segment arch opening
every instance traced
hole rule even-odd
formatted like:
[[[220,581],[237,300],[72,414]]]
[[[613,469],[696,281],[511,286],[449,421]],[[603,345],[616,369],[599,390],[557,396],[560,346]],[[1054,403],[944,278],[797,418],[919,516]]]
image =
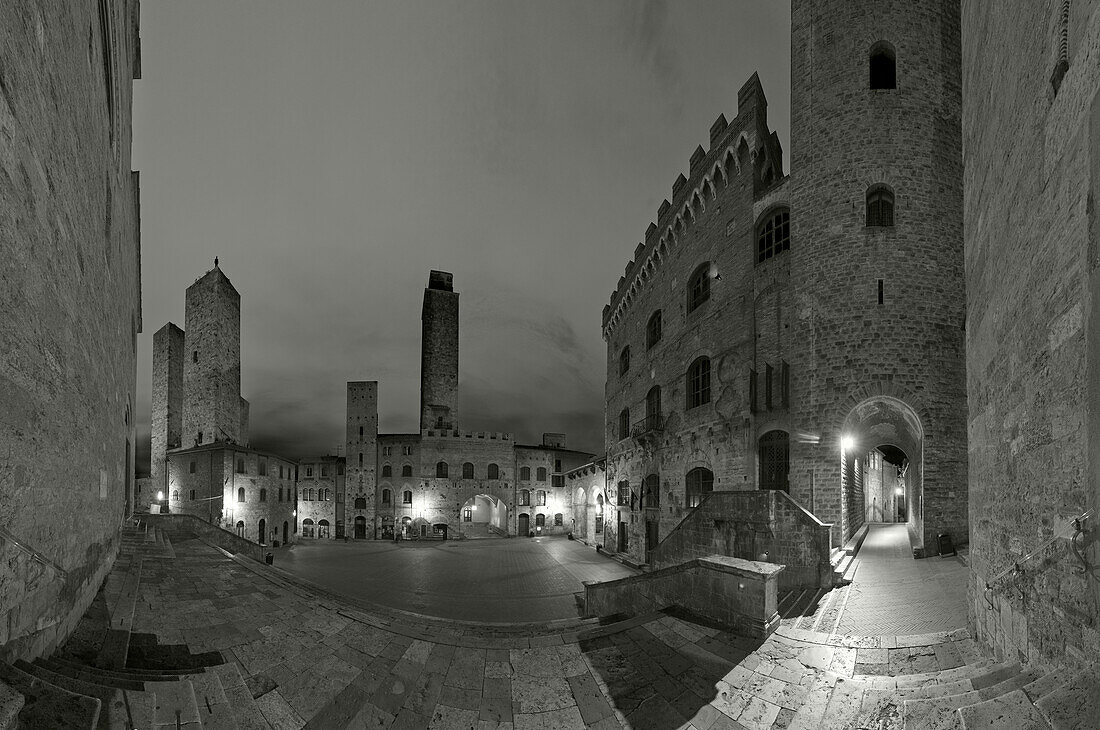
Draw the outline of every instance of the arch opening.
[[[508,509],[505,502],[492,496],[484,494],[478,494],[467,500],[462,506],[460,513],[462,522],[461,527],[463,532],[469,534],[482,534],[487,535],[495,530],[506,535],[508,528]]]

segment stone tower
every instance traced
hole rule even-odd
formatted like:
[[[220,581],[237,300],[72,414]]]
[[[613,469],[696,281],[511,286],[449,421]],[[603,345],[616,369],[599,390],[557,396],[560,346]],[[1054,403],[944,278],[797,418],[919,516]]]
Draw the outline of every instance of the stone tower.
[[[240,334],[240,296],[224,273],[216,266],[186,289],[185,318],[185,345],[183,371],[184,396],[182,422],[182,447],[190,447],[220,441],[241,443],[242,420]]]
[[[183,398],[185,332],[170,321],[154,334],[153,343],[151,431],[151,477],[154,493],[158,490],[167,490],[165,461],[167,450],[181,446]]]
[[[337,515],[337,520],[344,520],[344,534],[358,539],[375,537],[376,474],[378,422],[378,381],[352,381],[347,383],[346,432],[346,472],[344,506],[346,513],[344,517]]]
[[[792,2],[791,286],[797,301],[793,323],[792,383],[791,494],[833,528],[833,544],[843,543],[865,520],[859,461],[869,449],[886,444],[901,448],[908,460],[905,515],[916,551],[935,552],[941,531],[963,540],[967,533],[966,417],[960,115],[960,9],[958,0],[933,0],[917,3],[900,0],[796,0]]]
[[[453,291],[453,277],[451,273],[431,270],[428,286],[425,290],[422,313],[422,350],[420,430],[457,428],[458,343],[458,293]]]

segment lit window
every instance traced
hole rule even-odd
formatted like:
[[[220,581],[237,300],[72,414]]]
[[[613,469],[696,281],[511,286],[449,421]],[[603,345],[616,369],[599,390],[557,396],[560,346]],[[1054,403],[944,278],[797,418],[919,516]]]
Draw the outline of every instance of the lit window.
[[[536,506],[546,506],[546,492],[543,490],[537,490],[536,495]]]
[[[519,496],[519,502],[520,506],[530,506],[530,491],[525,489],[520,491]]]

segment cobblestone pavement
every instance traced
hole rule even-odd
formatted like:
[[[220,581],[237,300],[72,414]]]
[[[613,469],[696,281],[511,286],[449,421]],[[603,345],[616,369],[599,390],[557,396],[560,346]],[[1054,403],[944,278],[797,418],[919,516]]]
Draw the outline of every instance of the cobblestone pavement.
[[[837,633],[861,635],[894,634],[919,634],[958,629],[967,626],[967,610],[966,597],[968,569],[959,557],[943,558],[936,556],[914,561],[912,555],[906,525],[872,525],[857,556],[859,563],[837,625]]]
[[[583,591],[583,581],[605,581],[633,575],[639,572],[596,552],[593,548],[564,537],[544,537],[529,539],[513,539],[400,543],[369,541],[307,541],[276,550],[275,565],[295,575],[347,597],[384,606],[447,619],[501,623],[531,622],[571,618],[578,615],[574,594]]]

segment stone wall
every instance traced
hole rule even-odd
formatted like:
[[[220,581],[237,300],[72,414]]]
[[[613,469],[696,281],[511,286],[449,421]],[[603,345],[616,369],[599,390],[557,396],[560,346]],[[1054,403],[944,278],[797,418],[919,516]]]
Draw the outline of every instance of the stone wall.
[[[793,422],[800,433],[791,443],[791,495],[824,520],[835,524],[834,544],[841,544],[860,526],[863,510],[849,510],[849,493],[841,489],[840,441],[852,411],[866,404],[884,406],[873,418],[859,419],[854,436],[859,452],[886,443],[902,447],[923,477],[912,514],[925,520],[912,526],[920,544],[934,547],[936,534],[947,530],[960,541],[967,529],[965,385],[963,335],[965,298],[963,284],[958,0],[938,0],[917,3],[906,0],[796,0],[792,4],[791,288],[794,298],[793,342],[799,343],[791,361]],[[896,59],[896,89],[870,89],[869,57],[880,44],[889,44]],[[869,226],[865,213],[868,191],[875,185],[887,185],[894,195],[894,226]],[[892,413],[916,414],[911,429],[894,431]]]
[[[154,334],[153,341],[150,476],[157,490],[167,490],[166,460],[167,450],[181,447],[183,395],[183,366],[185,342],[185,332],[169,321]]]
[[[602,583],[585,582],[585,613],[587,617],[607,616],[615,614],[642,615],[671,606],[677,606],[720,623],[743,635],[766,639],[779,625],[780,620],[777,611],[777,579],[785,568],[781,565],[745,560],[719,555],[711,555],[653,572]]]
[[[0,639],[0,654],[9,659],[46,654],[67,637],[89,604],[117,555],[119,525],[133,508],[136,337],[141,325],[137,175],[130,172],[131,91],[138,53],[137,2],[74,3],[63,0],[0,0],[0,257],[0,413]],[[40,560],[14,545],[23,542]]]
[[[374,528],[378,537],[388,536],[387,528],[395,526],[400,527],[402,518],[407,517],[411,520],[414,516],[412,503],[404,504],[401,497],[405,491],[416,493],[421,483],[420,448],[420,434],[385,434],[378,437],[378,471],[376,501],[373,506],[376,511],[376,523]],[[354,486],[349,479],[348,490],[348,500],[353,500]],[[390,502],[384,501],[384,492],[390,489]],[[390,468],[390,476],[384,476],[387,464]],[[363,494],[370,506],[370,494]],[[406,465],[410,468],[408,476],[404,476]],[[368,522],[368,531],[372,528]]]
[[[573,534],[575,539],[581,540],[591,545],[603,545],[604,532],[602,523],[603,515],[613,513],[606,505],[606,462],[601,458],[566,473],[566,488],[571,492]]]
[[[829,525],[822,523],[782,491],[712,492],[669,534],[650,555],[650,566],[659,569],[714,554],[750,560],[761,560],[787,567],[779,578],[781,591],[798,587],[827,588],[832,586],[830,555]]]
[[[513,442],[510,434],[490,432],[464,432],[427,430],[422,433],[420,441],[418,480],[413,505],[402,505],[399,492],[396,496],[397,524],[403,517],[424,518],[432,525],[446,524],[452,536],[462,530],[461,508],[477,495],[487,495],[508,509],[508,532],[514,535],[515,494]],[[498,464],[501,478],[491,480],[487,478],[489,464]],[[463,466],[466,462],[473,465],[474,479],[463,479]],[[447,477],[437,478],[437,464],[441,462],[447,464]]]
[[[174,531],[192,533],[209,542],[231,553],[244,555],[262,563],[268,548],[215,525],[208,523],[193,515],[175,514],[148,514],[141,517],[144,522],[155,525],[168,532],[170,540]]]
[[[1013,3],[966,0],[963,15],[963,124],[966,198],[967,348],[969,409],[971,620],[975,636],[1003,659],[1076,664],[1092,663],[1100,652],[1100,584],[1095,567],[1087,573],[1070,550],[1071,518],[1100,506],[1100,261],[1100,231],[1095,204],[1100,197],[1100,3],[1092,1]],[[1096,512],[1087,522],[1086,555],[1091,566],[1100,564]],[[1020,562],[1020,572],[1003,574]]]
[[[346,486],[345,460],[342,456],[305,457],[299,461],[297,489],[297,521],[300,526],[299,533],[301,537],[333,540],[344,537],[346,511],[344,502]],[[357,462],[357,457],[353,457],[353,461]],[[306,519],[311,521],[307,526]],[[373,444],[369,445],[373,452]]]

